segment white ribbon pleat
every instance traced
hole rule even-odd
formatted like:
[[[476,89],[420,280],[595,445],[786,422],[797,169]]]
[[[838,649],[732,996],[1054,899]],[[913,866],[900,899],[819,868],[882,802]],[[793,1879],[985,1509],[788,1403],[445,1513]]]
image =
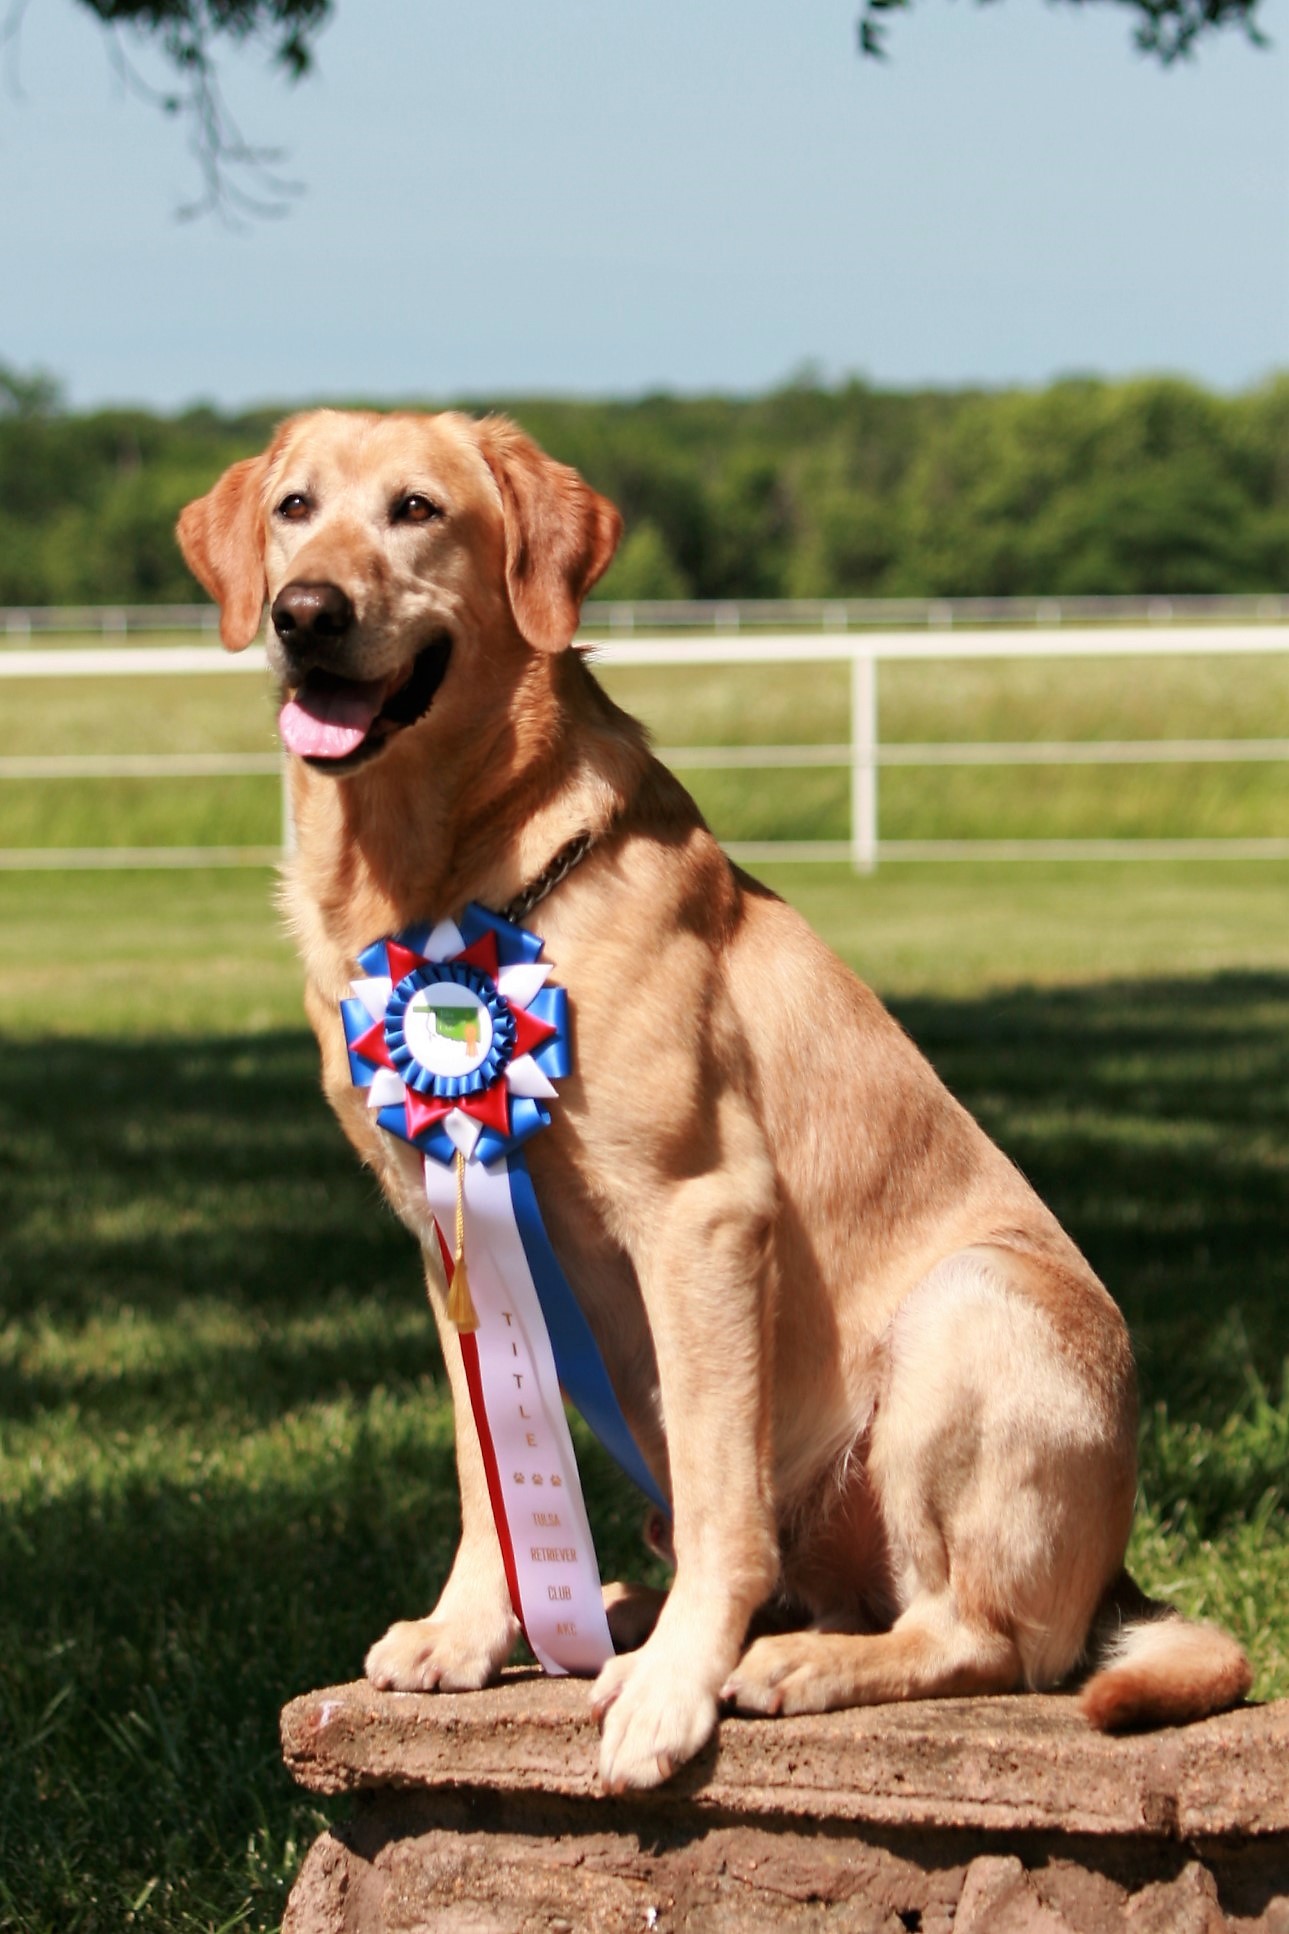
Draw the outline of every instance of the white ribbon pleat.
[[[465,1253],[478,1324],[475,1336],[484,1407],[493,1446],[506,1525],[497,1528],[512,1550],[521,1603],[516,1609],[538,1662],[548,1674],[594,1674],[614,1654],[602,1603],[599,1573],[548,1332],[514,1212],[507,1162],[488,1168],[470,1161],[465,1174]],[[450,1254],[454,1245],[457,1186],[455,1167],[424,1158],[426,1194]]]

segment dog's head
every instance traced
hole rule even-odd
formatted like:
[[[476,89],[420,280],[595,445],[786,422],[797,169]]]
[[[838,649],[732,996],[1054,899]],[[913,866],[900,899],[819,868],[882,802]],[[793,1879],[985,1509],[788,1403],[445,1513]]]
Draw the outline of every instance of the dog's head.
[[[343,776],[382,752],[469,677],[471,657],[510,649],[554,654],[574,637],[582,599],[612,559],[622,524],[615,508],[504,419],[317,411],[285,422],[264,455],[234,464],[207,495],[184,508],[177,535],[190,570],[221,606],[221,639],[230,650],[242,650],[257,635],[265,602],[269,603],[268,656],[285,694],[279,722],[285,745],[313,766]]]

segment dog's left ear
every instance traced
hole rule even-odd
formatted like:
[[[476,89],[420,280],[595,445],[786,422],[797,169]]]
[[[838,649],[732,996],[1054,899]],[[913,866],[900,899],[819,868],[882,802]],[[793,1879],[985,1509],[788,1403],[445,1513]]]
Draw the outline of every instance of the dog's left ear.
[[[576,633],[582,600],[610,563],[622,530],[622,517],[612,504],[589,487],[575,470],[548,457],[535,443],[504,418],[487,418],[478,425],[479,448],[492,471],[501,495],[504,517],[507,593],[520,635],[535,649],[554,653],[568,646]]]
[[[207,495],[186,505],[179,518],[175,532],[187,566],[221,607],[220,637],[227,650],[239,651],[252,642],[259,629],[267,588],[264,559],[264,528],[262,492],[268,465],[268,454],[234,463]]]

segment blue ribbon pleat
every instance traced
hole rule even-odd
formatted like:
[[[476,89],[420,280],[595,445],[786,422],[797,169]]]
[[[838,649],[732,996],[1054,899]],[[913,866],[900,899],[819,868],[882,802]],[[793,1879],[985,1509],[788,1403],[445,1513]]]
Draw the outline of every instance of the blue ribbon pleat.
[[[602,1445],[640,1489],[670,1517],[670,1507],[654,1479],[628,1427],[591,1329],[553,1250],[542,1221],[531,1178],[522,1155],[516,1154],[508,1162],[509,1185],[516,1221],[548,1329],[560,1384]]]

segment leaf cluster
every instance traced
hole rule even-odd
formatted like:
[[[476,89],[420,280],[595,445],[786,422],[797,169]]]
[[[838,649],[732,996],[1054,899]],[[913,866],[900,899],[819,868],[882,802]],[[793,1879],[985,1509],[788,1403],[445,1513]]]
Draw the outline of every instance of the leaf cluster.
[[[1167,65],[1194,52],[1197,42],[1224,28],[1239,27],[1256,47],[1268,44],[1257,22],[1258,0],[1100,0],[1130,10],[1135,17],[1133,40],[1139,51]],[[861,53],[881,59],[888,55],[887,23],[892,12],[907,11],[914,0],[867,0],[857,24],[857,41]],[[1083,7],[1092,0],[1065,0],[1065,5]]]
[[[239,44],[253,37],[269,39],[274,58],[292,78],[300,78],[312,65],[312,40],[331,12],[331,0],[80,0],[105,26],[128,26],[158,41],[164,53],[181,74],[210,68],[212,42],[218,40]]]

